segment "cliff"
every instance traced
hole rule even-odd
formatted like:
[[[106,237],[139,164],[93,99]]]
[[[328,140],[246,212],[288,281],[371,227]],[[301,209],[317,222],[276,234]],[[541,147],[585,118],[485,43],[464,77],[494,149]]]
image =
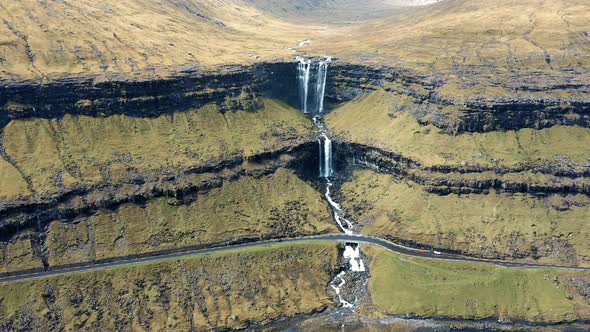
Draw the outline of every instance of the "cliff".
[[[330,57],[325,98],[327,134],[332,138],[335,172],[333,194],[360,231],[416,247],[451,251],[479,257],[587,266],[590,262],[587,223],[590,218],[590,118],[589,5],[584,1],[444,0],[429,6],[399,7],[399,2],[372,0],[361,6],[349,0],[291,2],[236,0],[75,2],[15,1],[0,6],[0,274],[148,255],[155,252],[337,231],[318,179],[318,130],[310,116],[301,113],[296,55],[316,59]],[[330,305],[324,291],[334,273],[333,252],[320,248],[318,253],[298,248],[294,254],[284,251],[186,263],[192,272],[161,264],[146,277],[125,271],[109,271],[106,276],[76,275],[2,288],[0,312],[6,330],[45,326],[95,329],[153,327],[165,319],[167,328],[243,328],[282,317],[318,311]],[[251,270],[237,286],[198,284],[204,293],[169,300],[196,283],[184,281],[203,274],[242,276],[241,271],[218,264],[225,259],[248,264],[260,258],[271,267],[259,273]],[[115,288],[117,294],[79,298],[88,288],[55,290],[72,280],[102,291]],[[240,311],[254,299],[246,290],[259,284],[270,284],[261,307]],[[134,315],[102,322],[106,309],[117,304]],[[433,312],[432,307],[402,308],[383,300],[387,312]],[[24,289],[32,296],[42,292],[45,304],[13,296]],[[310,286],[302,281],[305,268],[318,272]],[[138,285],[129,296],[127,282],[114,283],[123,276]],[[555,320],[582,319],[587,313],[551,317]],[[275,273],[293,278],[286,284],[270,277]],[[26,310],[29,304],[48,315],[39,317]],[[146,306],[142,299],[169,299]],[[273,293],[273,286],[289,292]],[[279,296],[282,305],[270,306]],[[479,317],[463,310],[465,317]],[[181,320],[170,313],[182,312]]]

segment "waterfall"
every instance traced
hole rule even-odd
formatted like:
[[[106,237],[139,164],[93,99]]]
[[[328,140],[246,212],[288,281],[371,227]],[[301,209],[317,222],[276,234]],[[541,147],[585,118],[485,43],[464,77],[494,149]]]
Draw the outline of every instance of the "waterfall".
[[[332,141],[328,138],[326,134],[322,134],[321,136],[323,139],[323,145],[320,138],[320,163],[324,167],[320,166],[320,176],[324,178],[329,178],[332,174]]]
[[[323,178],[329,178],[332,174],[332,144],[330,139],[325,134],[321,134],[318,139],[319,153],[318,161],[319,159],[319,176]]]
[[[324,125],[322,121],[322,117],[318,114],[313,117],[313,121],[316,126],[319,130],[320,134],[317,139],[318,143],[319,151],[318,162],[319,160],[319,176],[327,179],[333,175],[333,171],[332,142],[328,136],[328,132]]]
[[[319,154],[319,159],[318,157],[319,163],[318,161],[319,167],[319,176],[322,177],[324,173],[323,168],[324,163],[322,162],[323,160],[323,150],[322,145],[323,147],[322,141],[320,137],[318,137],[317,142],[318,140]]]
[[[316,87],[316,94],[317,100],[318,114],[323,113],[324,107],[324,103],[325,89],[327,77],[327,71],[328,63],[330,60],[329,58],[324,61],[320,61],[318,64],[318,73]]]
[[[310,80],[312,69],[312,60],[307,60],[302,57],[297,57],[298,64],[297,71],[297,77],[302,111],[307,114],[309,110],[308,106]],[[329,57],[324,60],[319,61],[317,64],[317,70],[315,92],[315,104],[312,104],[311,107],[316,107],[315,113],[320,114],[324,112],[324,102],[328,68],[328,63],[332,62]]]
[[[334,174],[333,166],[332,147],[332,142],[329,136],[329,132],[323,122],[324,102],[328,69],[328,65],[331,61],[330,57],[318,62],[315,91],[315,104],[311,107],[316,107],[313,111],[315,114],[312,118],[320,133],[317,139],[319,150],[318,162],[319,170],[319,176],[324,179],[326,186],[324,195],[331,208],[335,221],[344,234],[353,235],[354,225],[350,220],[344,217],[345,214],[340,205],[332,198],[330,189],[332,186],[331,178]],[[308,113],[308,98],[310,74],[313,61],[298,57],[298,82],[302,108],[304,113]],[[351,272],[362,272],[366,271],[361,257],[359,245],[346,243],[343,257],[348,260]],[[331,283],[331,285],[338,297],[340,304],[345,308],[353,308],[357,301],[351,303],[345,300],[340,292],[345,283],[345,272],[341,271]]]
[[[298,81],[302,111],[305,113],[308,113],[307,106],[308,95],[309,87],[309,83],[311,67],[311,61],[309,60],[306,61],[304,58],[298,57],[297,60],[299,61],[298,68]]]

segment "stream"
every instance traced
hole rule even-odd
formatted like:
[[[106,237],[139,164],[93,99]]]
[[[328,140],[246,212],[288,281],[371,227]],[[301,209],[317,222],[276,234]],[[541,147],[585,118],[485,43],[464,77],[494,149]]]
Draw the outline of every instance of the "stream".
[[[342,232],[348,235],[352,235],[354,231],[354,223],[346,218],[342,206],[331,197],[332,180],[334,176],[332,144],[329,131],[326,127],[323,120],[324,111],[324,101],[328,69],[331,58],[327,57],[316,62],[312,59],[306,59],[298,57],[298,72],[297,76],[299,91],[301,99],[301,112],[312,115],[312,119],[319,132],[317,139],[319,156],[318,174],[324,184],[325,191],[324,195],[332,211],[334,220]],[[348,261],[349,271],[353,273],[365,271],[365,266],[360,255],[359,245],[347,243],[342,256]],[[340,290],[347,283],[345,278],[347,271],[341,271],[332,281],[330,285],[338,297],[342,308],[353,308],[356,301],[351,302],[343,298]],[[315,91],[310,95],[310,84],[312,76],[315,76]]]

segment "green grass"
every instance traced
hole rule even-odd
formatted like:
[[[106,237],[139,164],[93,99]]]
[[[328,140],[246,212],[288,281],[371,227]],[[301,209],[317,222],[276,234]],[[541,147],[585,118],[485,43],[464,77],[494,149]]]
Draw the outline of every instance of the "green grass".
[[[312,242],[297,244],[276,244],[262,247],[236,250],[102,270],[56,276],[42,279],[0,285],[0,321],[17,325],[29,311],[32,327],[42,328],[56,323],[68,330],[86,330],[90,329],[113,330],[118,326],[126,329],[177,330],[201,330],[245,327],[248,322],[264,322],[281,317],[311,312],[334,304],[325,290],[337,262],[337,249],[333,243]]]
[[[0,272],[8,272],[36,268],[42,268],[43,266],[41,259],[34,254],[34,250],[30,232],[26,231],[21,233],[19,237],[14,238],[9,241],[4,242],[0,242]]]
[[[184,112],[152,118],[140,118],[118,115],[102,118],[68,115],[61,119],[50,120],[42,119],[18,120],[10,122],[4,129],[4,143],[7,152],[32,180],[34,190],[43,195],[55,193],[58,189],[58,177],[65,190],[81,185],[94,185],[105,181],[104,174],[109,174],[112,182],[119,183],[136,173],[153,174],[163,170],[184,169],[238,156],[250,156],[300,144],[312,140],[315,128],[309,119],[296,110],[274,100],[265,100],[263,108],[256,112],[241,111],[221,113],[212,105]],[[23,193],[19,186],[13,185],[0,188],[0,197],[14,197]]]
[[[358,170],[353,173],[353,177],[342,186],[342,203],[346,211],[351,212],[354,220],[361,225],[363,233],[385,237],[389,236],[452,249],[465,251],[472,254],[490,257],[498,256],[529,256],[535,248],[544,261],[566,264],[590,264],[590,251],[588,225],[590,218],[590,200],[585,195],[572,195],[568,196],[550,195],[544,198],[539,198],[524,194],[503,194],[491,193],[487,195],[480,194],[460,195],[453,194],[442,196],[426,192],[422,186],[396,179],[389,175],[380,174],[367,170]],[[559,211],[565,206],[570,206],[564,211]]]
[[[372,247],[364,250],[371,258],[371,276],[369,287],[373,303],[387,313],[399,315],[428,316],[441,316],[457,318],[496,318],[514,320],[519,319],[538,322],[560,322],[579,319],[588,319],[590,315],[590,305],[569,283],[569,278],[574,276],[590,278],[590,274],[586,272],[559,271],[546,269],[527,269],[505,268],[482,264],[435,260],[401,256],[379,248]]]
[[[22,178],[18,172],[11,164],[0,158],[0,200],[7,200],[21,198],[26,198],[31,196],[31,192],[28,190],[26,181]]]
[[[143,206],[131,204],[123,204],[113,211],[101,210],[91,217],[79,218],[76,223],[64,223],[56,220],[50,224],[46,244],[50,265],[58,265],[107,258],[196,245],[218,243],[252,237],[281,237],[299,235],[307,235],[337,231],[332,221],[330,213],[320,193],[288,170],[282,169],[271,175],[258,178],[245,176],[237,180],[224,182],[223,186],[198,195],[196,201],[185,205],[180,204],[173,198],[163,197],[150,200]]]
[[[367,96],[361,97],[343,105],[326,117],[328,127],[341,137],[349,141],[367,145],[398,153],[420,163],[424,166],[438,166],[442,165],[461,166],[501,166],[512,167],[523,164],[531,165],[540,165],[546,162],[554,163],[556,157],[564,158],[576,163],[585,164],[590,154],[590,129],[574,126],[556,126],[542,130],[526,129],[515,131],[497,131],[485,133],[464,133],[456,136],[448,135],[432,125],[421,126],[416,119],[405,110],[419,107],[411,97],[397,95],[379,90]]]

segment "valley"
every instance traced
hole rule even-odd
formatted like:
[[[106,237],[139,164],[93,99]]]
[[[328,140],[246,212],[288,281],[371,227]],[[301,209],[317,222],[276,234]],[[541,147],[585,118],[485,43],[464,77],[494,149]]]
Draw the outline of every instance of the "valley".
[[[213,330],[336,330],[374,329],[453,328],[556,331],[569,326],[587,328],[590,320],[590,252],[587,224],[590,220],[590,93],[588,4],[583,1],[490,1],[476,0],[407,1],[371,0],[362,6],[350,0],[222,0],[22,2],[0,4],[0,284],[0,330]]]

